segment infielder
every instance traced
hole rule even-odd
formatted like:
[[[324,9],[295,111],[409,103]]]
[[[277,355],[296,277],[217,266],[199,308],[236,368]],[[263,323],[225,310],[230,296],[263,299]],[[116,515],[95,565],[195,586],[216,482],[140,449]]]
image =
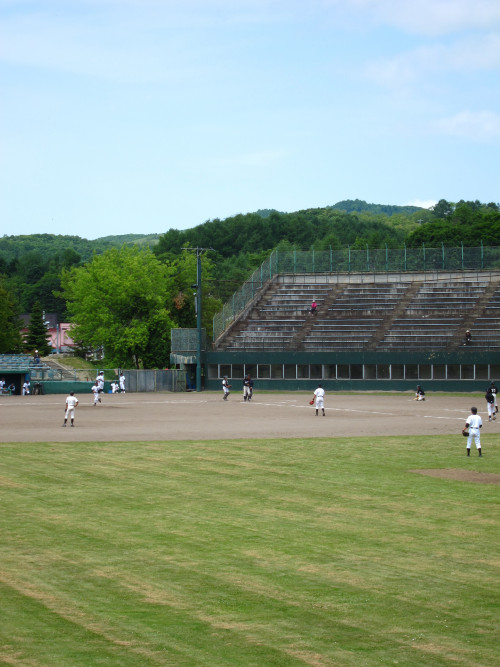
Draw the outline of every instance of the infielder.
[[[314,392],[315,404],[315,412],[317,417],[321,408],[322,411],[322,415],[325,416],[324,402],[324,398],[325,392],[320,383],[317,388]]]
[[[71,392],[69,396],[66,398],[65,413],[64,424],[61,426],[66,427],[68,418],[70,417],[71,427],[74,427],[74,422],[75,410],[79,403],[78,399],[74,396],[74,392]]]
[[[494,381],[491,381],[490,385],[491,393],[493,394],[494,398],[495,413],[498,413],[498,408],[497,393],[497,389],[496,385]]]
[[[101,403],[101,399],[99,395],[101,393],[99,381],[97,378],[94,384],[91,389],[94,395],[94,406],[98,405],[97,404],[97,403]]]
[[[467,456],[470,456],[470,451],[472,440],[474,437],[477,450],[480,457],[482,456],[480,440],[480,430],[482,427],[482,421],[481,417],[477,413],[477,408],[472,406],[471,411],[471,415],[467,418],[463,432],[468,428],[469,430],[469,434],[467,440]]]
[[[230,393],[229,388],[230,390],[231,386],[228,382],[227,376],[224,376],[222,383],[223,391],[223,400],[227,400],[228,397]]]
[[[249,401],[252,399],[253,389],[254,384],[252,379],[251,378],[250,374],[247,374],[244,379],[243,384],[243,397],[244,401]]]
[[[488,387],[485,397],[487,403],[488,417],[489,421],[496,420],[495,407],[495,399],[494,395],[491,390],[491,387]]]

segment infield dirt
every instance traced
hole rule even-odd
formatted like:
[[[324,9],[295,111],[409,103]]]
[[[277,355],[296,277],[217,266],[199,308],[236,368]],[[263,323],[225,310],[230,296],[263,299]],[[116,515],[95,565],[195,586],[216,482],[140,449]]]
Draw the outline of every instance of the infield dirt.
[[[78,395],[79,405],[76,411],[75,428],[61,428],[64,416],[65,395],[27,396],[0,396],[0,442],[63,442],[201,440],[251,438],[351,437],[358,436],[458,434],[462,446],[461,432],[472,405],[477,405],[484,424],[482,435],[500,432],[500,419],[489,424],[484,402],[473,398],[446,396],[429,396],[428,400],[417,403],[409,393],[398,396],[379,394],[360,395],[328,393],[325,400],[326,416],[315,416],[315,407],[309,405],[310,393],[255,394],[251,403],[244,402],[241,393],[232,392],[228,401],[222,401],[222,393],[202,392],[198,393],[151,393],[103,395],[101,404],[94,407],[91,394]]]

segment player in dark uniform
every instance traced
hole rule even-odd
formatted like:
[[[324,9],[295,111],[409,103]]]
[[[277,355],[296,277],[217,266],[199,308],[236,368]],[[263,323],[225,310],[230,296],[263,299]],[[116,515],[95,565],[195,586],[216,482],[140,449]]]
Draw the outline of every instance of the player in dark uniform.
[[[249,401],[252,399],[253,389],[254,384],[252,379],[251,378],[250,374],[247,374],[244,379],[243,384],[243,395],[244,401]]]

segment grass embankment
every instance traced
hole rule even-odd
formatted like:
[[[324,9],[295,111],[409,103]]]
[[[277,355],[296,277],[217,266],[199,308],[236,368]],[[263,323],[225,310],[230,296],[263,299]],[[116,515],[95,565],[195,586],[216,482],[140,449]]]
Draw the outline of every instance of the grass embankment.
[[[499,486],[438,479],[409,472],[421,468],[455,468],[500,473],[500,437],[483,437],[484,458],[465,457],[465,439],[452,437],[193,442],[0,445],[1,607],[0,664],[87,667],[95,665],[205,665],[209,666],[328,665],[492,666],[499,663]]]

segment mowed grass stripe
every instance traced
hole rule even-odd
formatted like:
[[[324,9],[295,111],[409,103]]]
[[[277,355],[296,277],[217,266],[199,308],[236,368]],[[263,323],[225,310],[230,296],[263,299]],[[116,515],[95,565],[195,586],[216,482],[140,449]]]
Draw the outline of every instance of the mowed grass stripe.
[[[500,472],[499,437],[488,435],[483,444],[485,456],[466,458],[464,438],[436,436],[432,437],[145,443],[0,444],[1,555],[2,613],[0,658],[8,664],[77,665],[493,665],[498,664],[499,486],[434,478],[409,472],[421,468],[462,469],[496,473]]]

